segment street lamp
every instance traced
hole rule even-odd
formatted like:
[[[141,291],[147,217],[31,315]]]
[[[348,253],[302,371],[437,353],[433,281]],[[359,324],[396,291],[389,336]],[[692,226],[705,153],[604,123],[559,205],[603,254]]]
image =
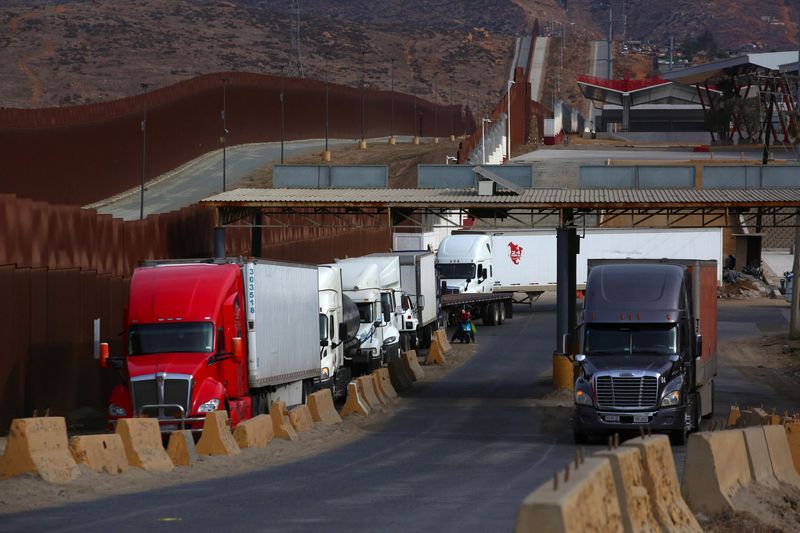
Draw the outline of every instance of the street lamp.
[[[436,83],[436,76],[434,73],[433,80],[434,104],[434,143],[439,143],[438,132],[438,95]]]
[[[389,144],[395,144],[394,130],[395,122],[395,104],[394,81],[394,72],[395,60],[393,57],[391,60],[391,69],[390,73],[391,85],[391,108],[390,131],[390,135]]]
[[[361,136],[360,149],[366,149],[365,132],[365,61],[365,51],[362,49],[361,70]]]
[[[412,144],[418,145],[420,141],[418,133],[419,134],[417,122],[417,93],[416,95],[417,88],[415,82],[412,87],[413,99],[413,133]]]
[[[451,142],[455,140],[454,127],[454,121],[453,98],[453,79],[450,75],[449,82],[449,91],[448,102],[450,109],[450,140]]]
[[[516,83],[512,80],[508,80],[507,91],[507,96],[506,94],[507,102],[507,141],[506,145],[507,149],[507,154],[506,159],[510,161],[511,155],[511,87]]]
[[[323,158],[326,161],[330,161],[331,155],[329,149],[329,78],[328,65],[329,55],[327,52],[325,55],[325,148]]]
[[[227,85],[228,81],[227,77],[222,79],[223,85],[223,109],[221,114],[221,118],[223,127],[222,134],[223,153],[222,174],[223,193],[226,191],[226,149],[228,132],[226,119],[227,119],[226,107],[227,93]]]
[[[285,132],[285,75],[286,67],[282,65],[281,70],[281,84],[280,101],[281,123],[281,139],[280,160],[281,164],[284,164],[284,154]]]
[[[140,220],[143,220],[144,216],[144,190],[146,167],[146,150],[147,146],[146,141],[147,119],[148,107],[148,93],[149,83],[141,83],[140,85],[144,92],[143,119],[140,125],[140,128],[142,132],[142,156],[140,194]]]
[[[485,124],[493,122],[489,119],[484,117],[482,120],[482,134],[481,138],[482,156],[482,164],[484,165],[486,164],[485,141]]]

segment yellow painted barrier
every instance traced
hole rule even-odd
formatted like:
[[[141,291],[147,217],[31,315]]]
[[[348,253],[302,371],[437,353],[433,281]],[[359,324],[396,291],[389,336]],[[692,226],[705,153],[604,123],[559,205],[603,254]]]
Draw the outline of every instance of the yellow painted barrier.
[[[364,376],[361,376],[356,379],[356,383],[361,397],[367,404],[371,410],[375,410],[380,409],[384,405],[380,398],[375,393],[373,378],[369,375]]]
[[[174,465],[188,467],[192,466],[198,461],[198,455],[194,438],[190,430],[178,430],[171,432],[167,448],[167,453]]]
[[[784,428],[778,425],[762,426],[764,431],[770,458],[775,476],[781,482],[786,483],[800,490],[800,476],[795,469]]]
[[[196,447],[198,455],[214,455],[231,456],[241,454],[239,447],[230,430],[230,423],[227,411],[223,410],[217,410],[206,414],[201,436]]]
[[[332,395],[330,389],[323,389],[309,395],[307,401],[308,406],[314,421],[327,425],[334,425],[343,423],[341,418],[334,405]]]
[[[752,481],[760,485],[777,488],[779,484],[774,472],[771,461],[765,435],[761,427],[750,427],[741,429],[744,437],[749,464],[750,476]]]
[[[624,442],[622,446],[637,447],[642,455],[645,484],[653,502],[656,517],[666,531],[687,533],[692,532],[702,533],[702,530],[695,517],[682,497],[668,436],[658,435],[634,439]]]
[[[593,457],[604,457],[609,459],[614,477],[614,482],[626,532],[657,533],[661,532],[661,526],[656,518],[653,503],[645,485],[641,453],[639,449],[634,447],[623,447],[612,450],[608,450],[595,453]]]
[[[274,439],[274,432],[272,420],[270,415],[262,414],[239,423],[233,432],[233,436],[240,448],[264,448]]]
[[[730,408],[729,414],[727,418],[726,424],[727,428],[732,428],[736,427],[738,421],[741,416],[741,412],[738,405],[731,405]]]
[[[0,462],[0,476],[13,476],[25,473],[35,473],[46,481],[53,483],[65,483],[76,479],[80,472],[69,450],[65,419],[62,417],[17,418],[12,421],[5,450]]]
[[[681,489],[684,500],[695,513],[703,512],[709,516],[734,511],[733,498],[737,492],[749,485],[751,481],[751,474],[744,434],[740,429],[723,431],[691,433],[687,444],[685,468]]]
[[[98,435],[85,435],[72,437],[69,441],[70,452],[77,463],[86,465],[96,472],[103,472],[113,475],[119,474],[127,470],[129,466],[122,441],[118,434],[100,434]]]
[[[412,381],[418,381],[424,377],[424,371],[420,364],[415,350],[410,350],[401,354],[401,358]]]
[[[440,342],[438,338],[434,336],[430,345],[425,362],[426,365],[442,365],[446,363],[446,358],[442,347]]]
[[[394,400],[398,397],[397,393],[392,385],[390,376],[387,368],[379,368],[374,373],[376,386],[384,396],[390,400]]]
[[[308,431],[313,427],[314,421],[308,406],[304,404],[300,404],[289,410],[289,417],[293,427],[298,433]]]
[[[269,412],[273,426],[273,430],[275,437],[293,441],[297,439],[298,436],[291,422],[285,402],[281,401],[276,401],[271,404]]]
[[[346,402],[339,414],[343,417],[353,414],[357,414],[365,417],[369,416],[371,410],[369,406],[360,396],[358,387],[355,381],[348,384],[348,389]]]
[[[624,529],[622,514],[617,496],[613,474],[609,460],[602,457],[588,457],[577,469],[570,472],[568,481],[563,479],[563,475],[559,475],[559,485],[555,489],[552,482],[546,482],[526,497],[518,509],[514,529],[514,533],[563,532],[585,532],[622,533]]]
[[[163,446],[158,420],[151,418],[126,418],[118,420],[115,432],[120,435],[124,446],[129,465],[141,468],[150,471],[171,471],[175,467]]]
[[[575,382],[574,375],[574,365],[572,360],[566,355],[554,353],[552,362],[553,384],[553,388],[557,390],[560,389],[573,390]]]

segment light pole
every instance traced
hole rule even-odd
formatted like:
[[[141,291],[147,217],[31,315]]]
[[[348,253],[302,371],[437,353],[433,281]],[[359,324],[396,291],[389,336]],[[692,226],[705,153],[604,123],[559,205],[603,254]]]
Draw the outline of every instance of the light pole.
[[[361,67],[361,80],[360,84],[361,94],[361,134],[360,149],[366,149],[365,130],[365,52],[366,51],[362,50]]]
[[[448,102],[450,109],[450,140],[451,142],[455,140],[454,127],[453,101],[453,79],[450,75],[449,82],[449,91]]]
[[[325,148],[323,158],[324,161],[331,161],[331,154],[329,150],[329,78],[328,65],[329,55],[327,52],[325,55]]]
[[[439,143],[438,130],[438,95],[436,83],[436,76],[434,73],[433,80],[434,104],[434,143]]]
[[[227,119],[226,107],[227,93],[227,85],[228,81],[227,77],[222,79],[223,85],[223,109],[221,115],[223,128],[222,133],[223,154],[222,171],[222,176],[223,192],[226,192],[226,149],[228,132],[226,119]]]
[[[280,160],[281,164],[284,164],[284,154],[285,132],[285,75],[286,67],[282,65],[281,70],[281,83],[280,102],[281,124],[281,139]]]
[[[395,104],[394,81],[394,70],[395,60],[393,57],[391,60],[391,69],[390,73],[391,85],[391,108],[390,131],[390,135],[389,144],[395,144],[396,142],[394,134],[395,118]]]
[[[482,134],[481,138],[482,156],[482,164],[484,165],[486,164],[485,141],[485,124],[493,122],[489,119],[484,117],[482,120]]]
[[[511,155],[511,87],[516,83],[512,80],[508,80],[507,91],[507,96],[506,94],[507,102],[507,144],[506,142],[507,152],[506,159],[510,161]]]
[[[415,82],[412,87],[413,99],[413,133],[412,144],[418,145],[420,143],[418,127],[417,122],[417,93],[416,95],[417,88]]]
[[[144,92],[143,119],[140,125],[140,128],[142,132],[142,157],[141,174],[140,178],[141,182],[140,187],[140,220],[144,220],[144,186],[145,182],[147,145],[146,140],[147,123],[148,103],[148,91],[149,83],[141,83],[140,85]]]

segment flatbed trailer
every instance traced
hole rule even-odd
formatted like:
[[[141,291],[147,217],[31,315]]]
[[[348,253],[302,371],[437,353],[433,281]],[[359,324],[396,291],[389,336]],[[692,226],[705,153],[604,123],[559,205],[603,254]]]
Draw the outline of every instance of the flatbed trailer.
[[[448,325],[457,318],[459,310],[466,307],[472,312],[473,316],[479,316],[484,325],[498,325],[503,323],[505,319],[511,319],[513,315],[514,292],[493,292],[491,293],[472,293],[444,294],[440,296],[441,319],[444,326]]]

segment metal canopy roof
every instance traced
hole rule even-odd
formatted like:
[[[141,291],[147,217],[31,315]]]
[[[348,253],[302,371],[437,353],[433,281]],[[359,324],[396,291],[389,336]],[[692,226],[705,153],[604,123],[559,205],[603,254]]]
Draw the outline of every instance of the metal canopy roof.
[[[201,201],[204,205],[221,208],[262,207],[343,207],[412,208],[429,207],[455,209],[475,208],[554,209],[654,209],[698,207],[733,208],[764,207],[800,207],[800,189],[777,189],[525,189],[519,194],[498,194],[482,197],[473,189],[238,189],[218,194]]]
[[[601,103],[623,105],[623,97],[629,97],[633,106],[649,104],[670,104],[701,103],[695,89],[658,78],[646,80],[610,80],[586,76],[578,76],[576,82],[585,98]]]
[[[733,74],[743,70],[758,69],[769,70],[777,70],[782,66],[797,60],[798,51],[755,53],[721,60],[669,72],[663,74],[665,79],[688,85],[700,83],[728,74]]]

